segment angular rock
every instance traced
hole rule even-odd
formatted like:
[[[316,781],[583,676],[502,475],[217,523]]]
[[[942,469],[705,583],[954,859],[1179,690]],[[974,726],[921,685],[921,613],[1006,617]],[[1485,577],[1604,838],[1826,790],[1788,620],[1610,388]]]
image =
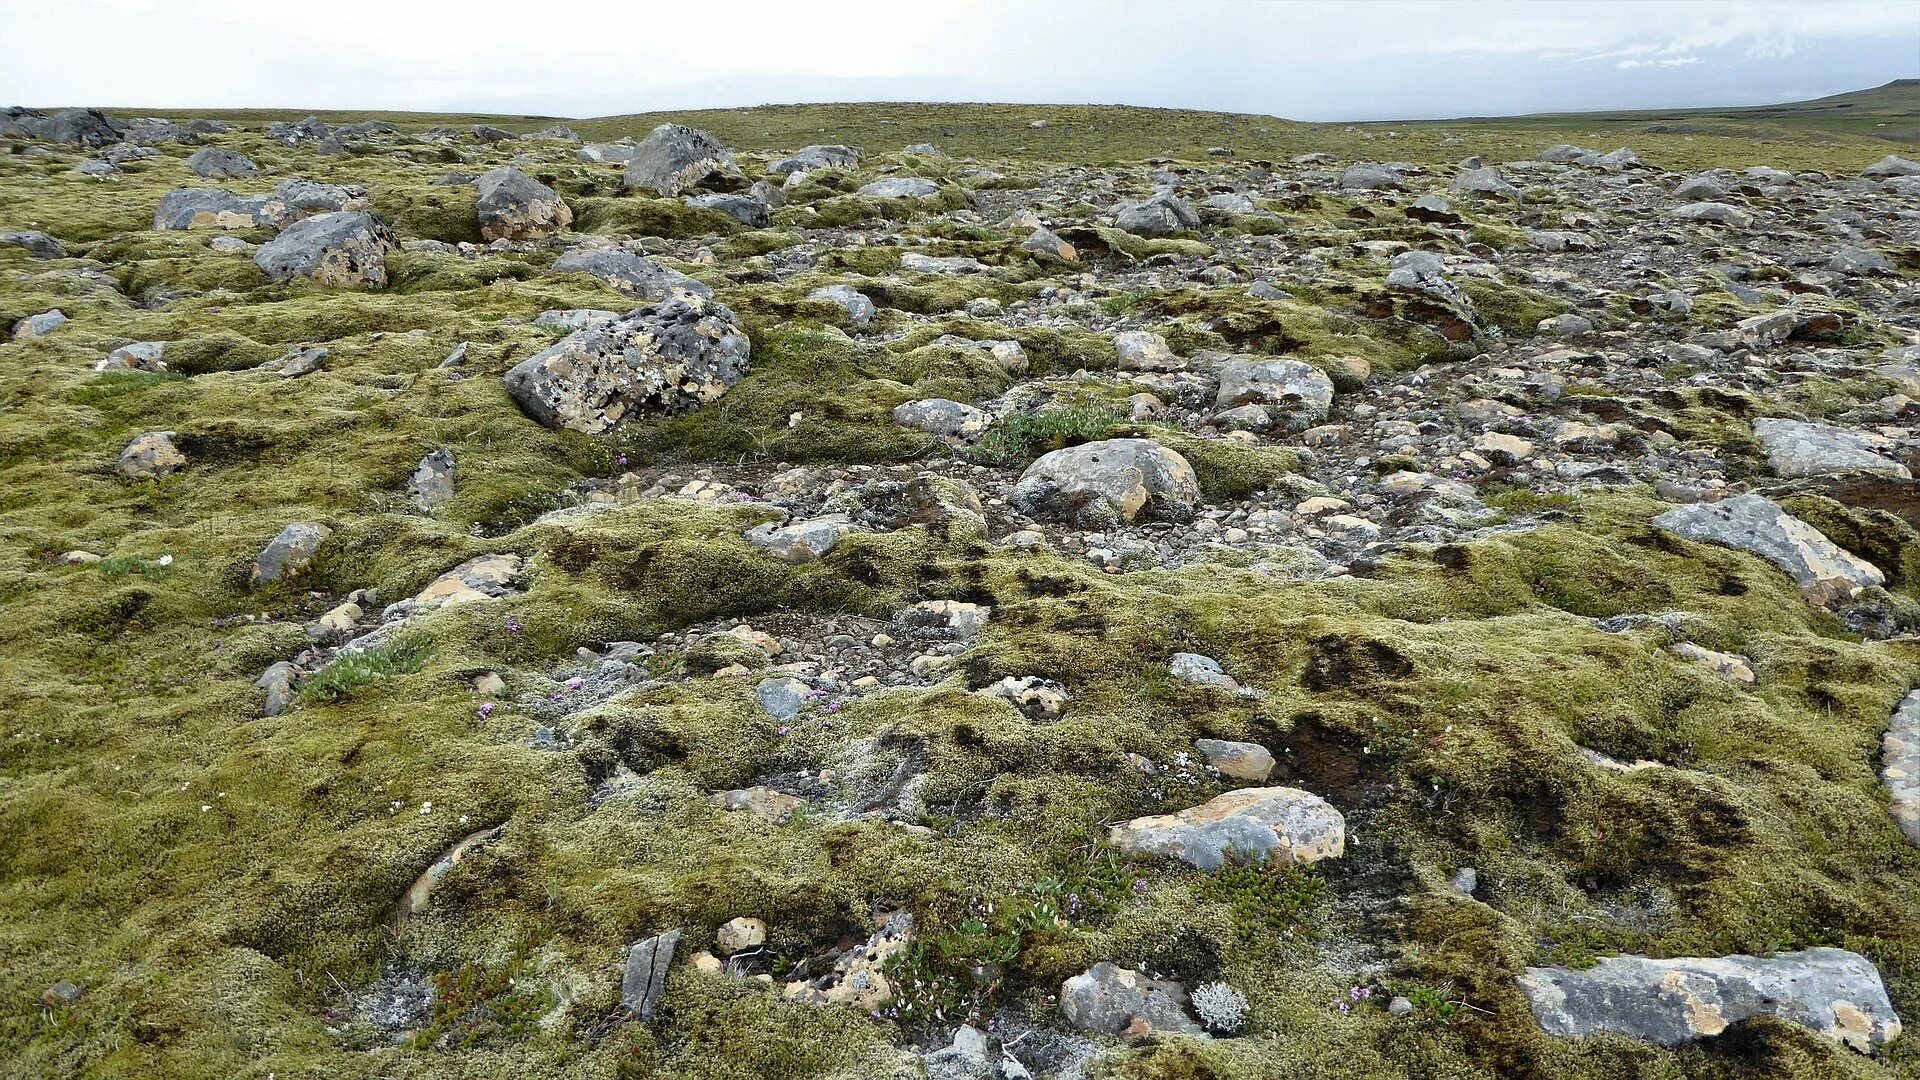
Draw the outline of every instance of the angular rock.
[[[879,919],[879,927],[866,942],[847,951],[836,960],[831,970],[815,978],[786,983],[783,992],[788,999],[811,1004],[848,1004],[864,1011],[876,1009],[894,999],[894,990],[885,973],[890,960],[904,952],[911,942],[914,920],[909,912],[898,912]]]
[[[970,274],[986,272],[987,266],[972,256],[954,256],[938,257],[910,251],[899,256],[901,269],[917,273],[944,275]]]
[[[187,157],[184,162],[196,175],[209,179],[236,178],[254,175],[259,171],[258,166],[249,158],[235,151],[214,147],[203,147]]]
[[[1916,162],[1894,154],[1890,154],[1863,169],[1861,175],[1867,177],[1883,177],[1920,176],[1920,162]]]
[[[1049,261],[1072,264],[1080,263],[1080,258],[1077,249],[1070,243],[1046,228],[1040,226],[1020,244],[1021,249],[1034,255],[1042,261]]]
[[[221,189],[205,188],[179,188],[166,192],[155,210],[152,227],[157,230],[184,230],[200,228],[241,229],[278,225],[285,219],[285,205],[271,196],[239,196]]]
[[[725,791],[712,797],[714,804],[728,811],[746,810],[776,824],[783,823],[789,819],[795,811],[805,804],[803,799],[763,786]]]
[[[896,423],[942,438],[962,442],[972,442],[988,429],[992,421],[991,415],[975,407],[948,399],[934,398],[906,402],[895,407],[892,414]]]
[[[830,514],[783,525],[766,523],[746,531],[743,536],[750,545],[791,564],[803,564],[813,562],[831,550],[839,541],[857,530],[846,514]]]
[[[1678,207],[1668,212],[1669,217],[1683,221],[1722,224],[1741,229],[1750,227],[1754,220],[1751,213],[1729,204],[1717,202],[1695,202]]]
[[[677,929],[638,941],[628,948],[621,987],[622,1004],[644,1020],[650,1019],[665,990],[667,979],[682,932]]]
[[[1149,238],[1172,236],[1180,232],[1199,229],[1201,224],[1198,214],[1188,202],[1175,196],[1171,188],[1162,188],[1148,199],[1123,205],[1115,211],[1115,226],[1125,232]]]
[[[1389,166],[1375,163],[1356,163],[1343,171],[1337,185],[1344,190],[1397,190],[1406,188],[1404,178],[1397,170]]]
[[[413,504],[423,512],[430,513],[453,499],[456,467],[455,458],[451,450],[443,447],[428,454],[422,459],[409,480],[408,491]]]
[[[1114,335],[1114,345],[1120,370],[1132,372],[1168,372],[1184,370],[1187,364],[1174,354],[1164,335],[1147,331],[1125,331]]]
[[[861,159],[860,149],[844,145],[825,145],[817,144],[804,147],[793,156],[775,161],[766,168],[769,175],[784,177],[796,172],[809,172],[822,169],[833,168],[853,169],[858,167]]]
[[[283,715],[293,705],[295,684],[299,670],[290,662],[282,661],[270,665],[253,686],[266,692],[262,711],[264,715],[270,717]]]
[[[70,320],[63,312],[56,308],[20,319],[12,326],[11,336],[14,341],[22,341],[47,335]]]
[[[1344,817],[1321,797],[1292,787],[1246,788],[1227,792],[1202,805],[1170,814],[1139,818],[1111,827],[1108,841],[1124,854],[1160,856],[1177,859],[1204,870],[1216,870],[1231,860],[1253,862],[1287,860],[1307,864],[1344,854]]]
[[[317,523],[295,522],[287,525],[257,556],[252,569],[251,580],[254,585],[268,584],[300,571],[310,562],[323,542],[332,533],[328,527]]]
[[[1320,423],[1328,417],[1335,390],[1330,379],[1316,368],[1301,361],[1277,359],[1236,359],[1222,364],[1219,370],[1220,383],[1215,402],[1216,408],[1229,408],[1251,404],[1264,406],[1277,415],[1289,430],[1303,430]]]
[[[1027,468],[1013,491],[1012,502],[1025,514],[1060,518],[1088,525],[1134,520],[1143,516],[1154,520],[1184,521],[1192,518],[1200,500],[1199,484],[1191,466],[1182,455],[1151,440],[1130,438],[1091,442],[1047,453]]]
[[[811,688],[799,679],[788,677],[780,677],[762,681],[755,688],[755,695],[762,708],[778,722],[785,723],[795,718],[805,706]]]
[[[116,462],[116,471],[122,476],[131,479],[158,479],[172,474],[187,463],[187,459],[173,443],[173,431],[155,431],[136,436],[124,449]]]
[[[695,196],[687,196],[682,199],[689,207],[716,211],[752,228],[763,228],[770,223],[771,208],[766,202],[748,195],[721,193],[705,193]]]
[[[33,230],[22,230],[18,231],[0,231],[0,247],[21,247],[37,258],[48,259],[64,258],[67,254],[64,246],[58,239],[44,232]]]
[[[877,311],[873,301],[850,285],[833,285],[815,289],[807,294],[806,299],[824,301],[835,304],[845,311],[850,321],[858,327],[869,324]]]
[[[478,195],[476,207],[482,237],[489,241],[500,239],[519,240],[533,239],[566,231],[574,221],[572,211],[556,191],[515,168],[500,167],[481,174],[474,182]]]
[[[1065,980],[1058,997],[1062,1017],[1077,1029],[1119,1037],[1133,1037],[1150,1033],[1203,1035],[1203,1027],[1188,1014],[1189,998],[1179,982],[1157,980],[1110,962],[1100,962],[1082,974]]]
[[[133,342],[115,349],[93,366],[96,372],[127,371],[164,372],[168,369],[163,359],[166,343],[162,341]]]
[[[625,187],[646,190],[663,197],[675,197],[697,186],[704,186],[717,178],[737,177],[730,152],[710,134],[698,129],[669,123],[659,125],[634,149],[626,164]]]
[[[1266,748],[1254,743],[1208,739],[1194,740],[1194,746],[1212,767],[1223,775],[1236,779],[1264,782],[1270,777],[1276,765],[1275,759]]]
[[[1829,607],[1841,606],[1867,588],[1884,584],[1884,576],[1877,568],[1834,544],[1816,529],[1789,514],[1763,496],[1744,494],[1715,503],[1695,503],[1682,506],[1653,517],[1653,525],[1687,539],[1712,543],[1747,551],[1769,560],[1794,578],[1811,602]]]
[[[1905,696],[1893,714],[1888,728],[1883,736],[1881,777],[1888,792],[1892,815],[1903,833],[1915,844],[1920,844],[1920,689]]]
[[[1224,672],[1219,662],[1210,657],[1190,652],[1176,652],[1170,659],[1169,674],[1177,680],[1188,684],[1210,686],[1236,691],[1240,689],[1238,683]]]
[[[1911,479],[1910,471],[1904,466],[1883,456],[1877,451],[1895,448],[1892,440],[1825,424],[1774,418],[1762,418],[1752,421],[1755,435],[1767,453],[1770,467],[1779,476],[1792,478],[1824,475],[1857,471]]]
[[[1482,167],[1464,171],[1451,182],[1450,189],[1456,192],[1490,195],[1516,201],[1520,194],[1518,188],[1504,178],[1498,170],[1492,167]]]
[[[1720,1034],[1733,1024],[1755,1016],[1770,1016],[1802,1026],[1863,1053],[1897,1038],[1902,1029],[1874,963],[1859,954],[1835,948],[1814,948],[1764,957],[1739,955],[1719,958],[1650,959],[1637,956],[1612,956],[1585,970],[1531,967],[1518,979],[1540,1025],[1551,1035],[1579,1038],[1603,1032],[1620,1033],[1669,1047]]]
[[[686,295],[709,298],[713,295],[712,289],[700,281],[641,256],[624,250],[608,248],[570,250],[556,260],[551,268],[553,273],[584,273],[599,278],[620,291],[644,301],[655,302]]]
[[[897,177],[870,182],[857,190],[859,195],[875,198],[914,199],[929,199],[938,196],[941,190],[938,182],[927,178]]]
[[[643,412],[680,410],[715,401],[747,372],[750,346],[730,308],[692,295],[640,308],[620,318],[580,330],[513,367],[503,378],[508,390],[527,414],[547,427],[563,427],[592,434],[603,433],[629,416]]]
[[[388,284],[385,256],[397,249],[394,235],[379,218],[368,212],[346,211],[321,214],[298,221],[256,251],[254,261],[271,281],[282,282],[304,276],[323,286],[342,288],[379,288]]]

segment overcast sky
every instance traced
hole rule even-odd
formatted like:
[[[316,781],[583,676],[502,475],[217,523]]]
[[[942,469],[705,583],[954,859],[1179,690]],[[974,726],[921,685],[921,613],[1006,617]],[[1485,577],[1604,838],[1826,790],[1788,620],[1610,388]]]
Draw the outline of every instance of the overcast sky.
[[[1262,113],[1304,120],[1394,119],[1585,109],[1753,104],[1820,96],[1920,75],[1920,0],[1532,0],[1380,0],[1342,3],[1107,0],[957,0],[650,2],[646,0],[326,0],[304,5],[250,0],[0,0],[0,104],[97,105],[187,113],[197,107],[367,108],[534,113],[579,117],[660,109],[857,100],[1119,103]]]

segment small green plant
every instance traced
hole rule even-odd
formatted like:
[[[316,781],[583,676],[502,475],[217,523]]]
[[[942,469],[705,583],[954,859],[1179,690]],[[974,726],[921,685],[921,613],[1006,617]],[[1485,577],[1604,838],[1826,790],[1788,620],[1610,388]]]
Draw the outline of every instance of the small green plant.
[[[1252,939],[1271,934],[1289,938],[1301,932],[1309,915],[1327,899],[1328,890],[1324,877],[1314,870],[1293,863],[1232,863],[1202,878],[1196,891],[1202,898],[1227,905],[1237,933],[1244,938]]]
[[[521,944],[505,962],[494,964],[472,962],[432,976],[435,997],[427,1025],[414,1035],[412,1042],[416,1048],[436,1047],[447,1048],[516,1040],[532,1035],[540,1015],[553,1005],[550,991],[525,977],[530,947]]]
[[[1142,301],[1148,298],[1151,294],[1145,291],[1131,291],[1118,295],[1105,298],[1099,301],[1099,306],[1109,315],[1117,317],[1124,314]]]
[[[326,703],[341,700],[358,688],[381,678],[420,671],[430,653],[432,641],[424,635],[400,639],[389,645],[353,653],[339,658],[300,685],[299,694],[303,701]]]
[[[1112,410],[1094,407],[1069,407],[1007,417],[983,436],[970,455],[976,462],[993,465],[1013,465],[1025,463],[1049,451],[1104,437],[1117,425],[1126,423],[1126,418]]]
[[[104,559],[94,565],[101,574],[108,577],[122,577],[134,575],[154,580],[164,579],[170,572],[171,564],[140,558],[119,556]]]

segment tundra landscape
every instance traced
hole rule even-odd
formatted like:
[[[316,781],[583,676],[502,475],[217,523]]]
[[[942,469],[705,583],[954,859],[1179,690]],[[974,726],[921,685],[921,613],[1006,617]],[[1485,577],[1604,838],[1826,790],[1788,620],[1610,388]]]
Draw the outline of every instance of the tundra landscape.
[[[1920,86],[1910,81],[1789,107],[1358,124],[1092,105],[804,105],[571,119],[525,116],[13,107],[0,116],[0,1077],[1014,1079],[1920,1077],[1920,803]]]

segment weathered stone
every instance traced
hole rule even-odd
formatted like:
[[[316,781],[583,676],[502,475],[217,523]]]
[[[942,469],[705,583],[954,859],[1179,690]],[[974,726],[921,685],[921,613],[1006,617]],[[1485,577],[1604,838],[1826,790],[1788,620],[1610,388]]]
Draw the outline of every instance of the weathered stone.
[[[850,321],[857,326],[864,326],[871,322],[876,312],[876,307],[871,300],[850,285],[833,285],[815,289],[807,294],[806,299],[824,301],[835,304],[845,311]]]
[[[11,331],[12,340],[19,341],[45,336],[69,321],[64,312],[56,308],[23,318],[14,324]]]
[[[1190,203],[1175,196],[1171,188],[1162,188],[1148,199],[1120,206],[1115,213],[1115,226],[1124,232],[1150,238],[1171,236],[1183,231],[1196,230],[1201,226],[1200,218]]]
[[[793,156],[775,161],[766,168],[769,175],[784,177],[796,172],[807,172],[830,168],[854,169],[860,165],[861,150],[847,145],[823,145],[817,144],[804,147]]]
[[[894,407],[892,414],[896,423],[942,438],[962,442],[971,442],[985,432],[992,422],[991,415],[975,407],[947,399],[935,398],[906,402]]]
[[[1920,689],[1906,696],[1895,710],[1883,738],[1881,776],[1889,796],[1892,815],[1905,836],[1915,844],[1920,844]]]
[[[1252,404],[1265,406],[1277,416],[1289,430],[1303,430],[1324,421],[1329,413],[1334,395],[1332,381],[1316,368],[1301,361],[1282,359],[1245,358],[1228,361],[1219,368],[1220,385],[1214,403],[1218,409]]]
[[[116,470],[121,476],[133,479],[158,479],[172,474],[187,463],[187,459],[173,443],[173,431],[155,431],[136,436],[123,450],[116,464]]]
[[[474,182],[478,195],[476,207],[482,237],[490,241],[500,239],[520,240],[533,239],[565,231],[572,225],[572,211],[556,191],[515,168],[500,167],[481,174]]]
[[[811,688],[805,682],[791,677],[779,677],[761,681],[755,688],[755,695],[762,708],[778,722],[785,723],[795,718],[805,706]]]
[[[817,977],[786,983],[783,993],[788,999],[811,1004],[847,1004],[864,1011],[876,1009],[894,999],[894,990],[885,973],[889,961],[904,952],[911,942],[914,920],[909,912],[897,912],[879,919],[878,930],[863,944],[850,949],[839,957],[828,972]]]
[[[319,214],[296,222],[255,252],[254,261],[271,281],[281,282],[304,276],[324,286],[344,288],[384,287],[388,280],[384,257],[397,248],[393,234],[377,216],[359,210]]]
[[[1222,774],[1231,778],[1262,782],[1270,777],[1276,765],[1275,759],[1266,748],[1254,743],[1204,739],[1194,740],[1194,745],[1210,766]]]
[[[1239,690],[1239,684],[1224,672],[1219,662],[1210,657],[1190,652],[1177,652],[1170,658],[1169,673],[1178,681],[1194,685],[1211,686],[1228,690]]]
[[[1056,517],[1083,523],[1130,521],[1143,516],[1157,520],[1184,521],[1191,518],[1201,498],[1197,478],[1184,456],[1147,439],[1115,439],[1087,443],[1047,453],[1027,468],[1015,488],[1011,501],[1028,515]]]
[[[714,804],[728,811],[746,810],[776,824],[786,822],[804,803],[803,799],[763,786],[755,786],[750,788],[729,790],[713,796]]]
[[[1175,355],[1165,337],[1157,333],[1136,330],[1120,332],[1113,337],[1119,370],[1134,372],[1167,372],[1184,370],[1187,364]]]
[[[168,369],[163,359],[166,343],[161,341],[134,342],[114,349],[94,365],[93,370],[97,372],[128,371],[164,372]]]
[[[1405,188],[1405,180],[1398,171],[1390,166],[1374,163],[1356,163],[1343,171],[1337,184],[1340,188],[1348,190],[1396,190]]]
[[[528,415],[544,425],[599,434],[638,412],[679,410],[715,401],[747,372],[750,344],[728,307],[691,295],[638,309],[618,319],[579,330],[509,370],[503,378],[508,390]]]
[[[917,273],[944,275],[983,273],[988,268],[977,259],[970,256],[930,256],[920,252],[908,251],[899,256],[902,269]]]
[[[254,175],[259,171],[258,166],[249,158],[235,151],[214,147],[203,147],[187,157],[184,163],[197,175],[209,179],[236,178]]]
[[[1916,162],[1894,154],[1890,154],[1863,169],[1861,175],[1867,177],[1920,176],[1920,162]]]
[[[1059,992],[1059,1005],[1063,1019],[1078,1029],[1119,1037],[1133,1037],[1151,1033],[1201,1035],[1204,1029],[1188,1014],[1189,998],[1179,982],[1158,980],[1109,962],[1100,962],[1082,974],[1066,979]]]
[[[475,831],[465,836],[435,860],[419,875],[400,900],[395,924],[403,926],[408,920],[426,909],[439,882],[457,865],[475,851],[498,837],[504,830],[504,824]]]
[[[1344,817],[1323,799],[1306,791],[1288,787],[1247,788],[1227,792],[1202,805],[1170,814],[1139,818],[1111,827],[1108,841],[1124,854],[1172,857],[1204,870],[1216,870],[1230,860],[1258,862],[1290,859],[1301,864],[1342,856],[1345,844]]]
[[[742,951],[759,947],[765,943],[767,934],[766,924],[760,919],[748,917],[737,917],[722,925],[716,932],[716,951],[723,956],[731,956]]]
[[[676,929],[634,943],[627,952],[621,988],[622,1004],[644,1020],[650,1019],[665,990],[674,955],[682,935],[680,930]]]
[[[763,228],[769,224],[772,210],[766,202],[748,195],[724,193],[704,193],[696,196],[686,196],[682,199],[689,207],[722,213],[751,228]]]
[[[178,188],[165,193],[155,211],[152,227],[157,230],[183,230],[199,228],[245,229],[279,224],[285,217],[284,204],[270,196],[242,197],[221,189],[205,188]]]
[[[1864,1053],[1899,1036],[1902,1027],[1873,963],[1856,953],[1834,948],[1815,948],[1765,957],[1747,956],[1659,959],[1631,956],[1610,957],[1585,970],[1529,967],[1519,980],[1540,1025],[1550,1034],[1577,1038],[1613,1031],[1669,1047],[1720,1034],[1732,1025],[1754,1016],[1771,1016],[1806,1028]]]
[[[298,670],[291,662],[281,661],[270,665],[253,686],[266,692],[262,714],[269,717],[282,715],[293,705],[294,691]]]
[[[626,164],[625,185],[628,189],[643,189],[664,197],[675,197],[697,186],[706,186],[718,180],[732,186],[745,186],[734,166],[730,152],[706,131],[669,123],[659,125],[634,149]]]
[[[1747,657],[1710,650],[1684,642],[1673,645],[1673,650],[1677,655],[1708,668],[1716,673],[1739,683],[1751,685],[1757,680]]]
[[[1764,497],[1745,493],[1719,502],[1687,504],[1654,517],[1653,524],[1683,538],[1728,546],[1756,554],[1773,563],[1793,577],[1812,602],[1830,607],[1840,606],[1865,589],[1884,584],[1884,576],[1876,567],[1839,547],[1813,527],[1792,516]]]
[[[1720,177],[1712,173],[1702,173],[1688,178],[1675,187],[1673,193],[1675,197],[1697,202],[1715,202],[1725,196],[1729,190],[1729,185]]]
[[[1456,192],[1489,195],[1511,200],[1518,200],[1519,190],[1496,169],[1491,167],[1480,167],[1463,172],[1452,181],[1450,188]]]
[[[614,248],[592,248],[569,251],[556,260],[551,267],[553,273],[585,273],[600,279],[620,291],[643,301],[655,302],[688,295],[706,298],[713,297],[712,289],[700,281],[634,253]]]
[[[1043,227],[1039,227],[1021,243],[1021,249],[1034,255],[1042,261],[1049,261],[1072,264],[1080,263],[1080,258],[1077,249],[1058,235]]]
[[[913,199],[929,199],[939,196],[941,188],[938,182],[930,179],[909,177],[894,177],[871,182],[858,189],[859,195],[876,198]]]
[[[443,447],[428,454],[423,458],[410,478],[408,487],[409,495],[415,506],[423,512],[430,513],[449,502],[454,496],[456,461],[451,450]]]
[[[1881,455],[1878,451],[1896,449],[1892,440],[1825,424],[1774,418],[1761,418],[1752,422],[1755,435],[1768,454],[1769,465],[1776,474],[1785,477],[1807,477],[1855,471],[1888,475],[1906,479],[1912,476],[1906,467]]]
[[[1669,217],[1682,221],[1721,224],[1741,229],[1751,227],[1754,219],[1751,213],[1729,204],[1714,202],[1695,202],[1678,207],[1668,212]]]
[[[387,619],[408,618],[456,606],[513,595],[518,591],[517,582],[524,568],[524,557],[513,553],[495,553],[469,559],[439,576],[413,597],[388,607],[382,617]]]
[[[1058,718],[1064,710],[1068,697],[1064,686],[1057,682],[1036,676],[1007,676],[980,689],[980,693],[1009,702],[1030,718],[1038,720],[1049,720]]]
[[[331,533],[331,529],[318,523],[296,522],[287,525],[262,551],[255,560],[250,579],[256,585],[267,584],[299,572],[309,563],[323,542]]]
[[[0,247],[16,247],[23,248],[36,258],[47,259],[64,258],[67,254],[63,244],[56,238],[44,232],[36,230],[17,230],[15,231],[0,231]]]
[[[744,537],[750,545],[789,563],[802,564],[813,562],[831,550],[840,540],[857,530],[846,514],[830,514],[782,525],[766,523],[745,531]]]

